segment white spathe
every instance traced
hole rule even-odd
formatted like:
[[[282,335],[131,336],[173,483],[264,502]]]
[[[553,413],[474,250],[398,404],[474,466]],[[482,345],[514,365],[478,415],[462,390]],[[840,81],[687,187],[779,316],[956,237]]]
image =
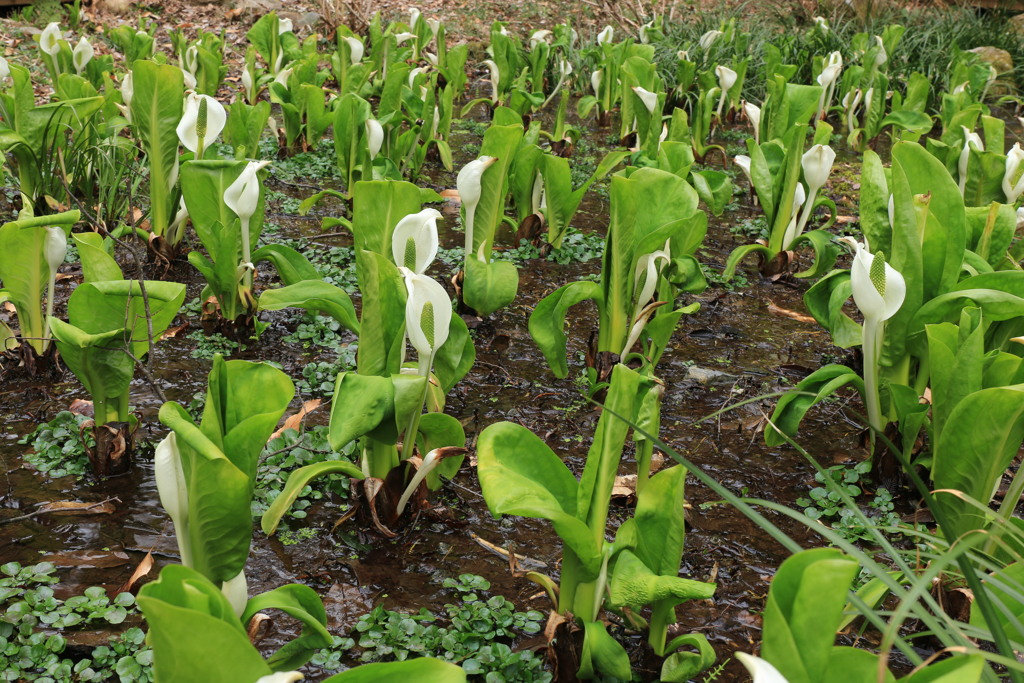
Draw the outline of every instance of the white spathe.
[[[351,64],[358,64],[362,59],[365,52],[365,46],[359,39],[352,36],[345,36],[345,40],[349,47]]]
[[[1002,183],[1002,187],[1008,204],[1013,204],[1024,191],[1024,151],[1018,141],[1011,149],[1006,156],[1004,177]]]
[[[744,101],[742,107],[747,119],[750,123],[753,129],[755,141],[756,145],[760,143],[761,108],[758,106],[752,103]]]
[[[435,259],[439,245],[436,221],[442,214],[435,209],[427,208],[417,213],[408,215],[402,218],[394,229],[392,237],[392,253],[395,264],[418,274],[423,274]]]
[[[60,50],[60,42],[62,35],[58,22],[50,22],[40,35],[39,44],[41,50],[52,57],[56,57]]]
[[[452,302],[444,287],[428,276],[412,273],[406,273],[405,280],[407,292],[406,315],[406,329],[410,342],[417,351],[421,368],[425,366],[429,372],[430,362],[436,352],[447,340],[452,314]]]
[[[63,229],[55,226],[50,226],[45,228],[46,234],[44,240],[44,255],[50,271],[51,279],[55,276],[60,266],[64,261],[67,251],[67,237]]]
[[[161,505],[171,518],[182,564],[191,567],[191,554],[188,539],[188,491],[182,467],[180,454],[176,441],[176,433],[172,431],[156,447],[154,457],[155,478]]]
[[[597,37],[597,42],[599,45],[606,44],[610,44],[613,40],[614,34],[614,30],[612,26],[606,25],[599,33]]]
[[[177,127],[177,132],[179,139],[184,146],[195,154],[200,148],[205,149],[219,136],[225,125],[227,116],[224,107],[215,99],[209,96],[191,92],[186,95],[183,115]],[[206,111],[206,129],[200,141],[199,121],[200,107],[205,102]]]
[[[762,658],[742,652],[736,652],[735,656],[747,669],[753,678],[753,683],[788,683],[787,679],[771,664]]]
[[[964,143],[958,160],[959,188],[962,195],[965,191],[968,174],[970,151],[972,147],[979,152],[984,152],[984,144],[980,135],[972,131],[965,126],[961,126],[964,134]]]
[[[239,217],[241,225],[240,235],[242,250],[242,263],[248,265],[251,261],[249,224],[258,207],[260,188],[258,171],[270,164],[270,161],[250,161],[235,181],[225,190],[223,199],[225,204]]]
[[[640,99],[651,116],[654,116],[658,101],[658,94],[647,90],[639,86],[637,86],[632,89]]]
[[[466,164],[460,171],[457,177],[457,187],[462,205],[465,209],[465,239],[466,255],[471,254],[474,242],[473,235],[475,211],[481,198],[482,190],[481,184],[484,171],[495,161],[495,157],[483,156]]]
[[[717,41],[719,37],[723,35],[723,32],[718,30],[709,30],[700,37],[699,42],[699,46],[706,51]]]
[[[379,121],[375,119],[366,119],[365,125],[367,136],[367,142],[371,160],[376,157],[382,147],[384,136],[383,128]]]
[[[76,45],[72,53],[72,58],[73,64],[76,70],[76,73],[80,75],[94,55],[94,50],[90,42],[83,36]]]
[[[898,312],[904,301],[906,294],[906,284],[902,274],[886,262],[883,269],[876,273],[876,278],[872,279],[872,268],[876,259],[881,257],[869,252],[865,245],[850,238],[841,238],[855,249],[855,255],[851,270],[851,283],[854,302],[865,318],[881,322],[890,319]]]

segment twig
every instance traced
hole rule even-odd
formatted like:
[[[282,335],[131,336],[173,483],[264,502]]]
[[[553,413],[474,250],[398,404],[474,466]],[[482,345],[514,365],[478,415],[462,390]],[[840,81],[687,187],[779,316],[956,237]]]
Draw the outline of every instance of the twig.
[[[86,507],[69,510],[65,508],[41,508],[33,512],[11,518],[0,520],[0,524],[6,524],[24,520],[38,516],[43,514],[59,512],[83,512],[88,511],[112,502],[120,502],[118,497],[112,497]]]

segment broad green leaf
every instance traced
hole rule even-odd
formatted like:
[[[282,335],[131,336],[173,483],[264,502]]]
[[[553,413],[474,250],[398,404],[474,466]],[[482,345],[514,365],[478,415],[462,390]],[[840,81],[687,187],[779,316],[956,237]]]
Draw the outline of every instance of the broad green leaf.
[[[518,271],[514,263],[507,261],[495,261],[487,262],[471,257],[466,260],[463,299],[466,305],[478,312],[482,316],[488,316],[515,301],[519,280]]]
[[[582,652],[580,654],[580,668],[577,675],[581,678],[586,679],[594,678],[598,673],[621,680],[630,680],[632,673],[628,654],[621,644],[608,634],[603,622],[584,622],[584,636]]]
[[[564,330],[568,308],[589,298],[601,305],[602,295],[600,284],[590,281],[579,281],[562,287],[547,296],[537,304],[529,320],[529,333],[540,349],[556,377],[563,378],[568,375],[567,354],[567,337]]]
[[[378,663],[362,665],[326,679],[325,683],[407,683],[413,680],[419,683],[465,683],[466,675],[463,669],[459,666],[432,658],[423,657],[397,662]]]
[[[142,358],[149,350],[149,333],[155,342],[178,314],[185,297],[185,285],[173,282],[145,281],[145,298],[139,281],[108,280],[97,282],[89,282],[79,286],[73,293],[68,302],[68,315],[71,322],[87,333],[96,334],[127,328],[131,331],[130,353],[137,358]],[[147,321],[147,302],[149,317]]]
[[[83,271],[83,278],[85,282],[92,282],[124,279],[120,267],[108,249],[106,240],[99,233],[87,232],[85,233],[75,233],[71,235],[78,249]]]
[[[244,629],[220,590],[197,572],[178,565],[169,565],[162,570],[158,580],[145,585],[140,589],[138,602],[149,626],[148,640],[154,651],[154,674],[164,683],[189,683],[201,680],[237,680],[254,681],[271,673],[270,668],[249,641]]]
[[[254,265],[264,262],[272,263],[284,284],[289,286],[308,281],[320,281],[321,277],[319,273],[310,263],[307,258],[293,248],[280,244],[267,244],[254,251],[252,255]]]
[[[787,442],[786,437],[793,438],[796,434],[803,417],[809,409],[847,384],[851,384],[863,393],[863,379],[852,370],[843,365],[833,364],[820,368],[802,380],[792,389],[780,398],[772,415],[771,424],[766,426],[764,436],[766,445],[774,447]]]
[[[127,393],[134,374],[134,362],[127,352],[131,336],[130,331],[124,328],[105,330],[99,333],[91,334],[75,326],[55,318],[49,318],[49,325],[63,361],[90,393],[96,408],[96,419],[99,424],[115,419],[116,413],[127,413]],[[116,407],[124,396],[124,411],[105,411],[104,406],[110,404]]]
[[[828,668],[821,683],[846,683],[850,681],[878,681],[879,658],[877,654],[861,649],[850,647],[833,647],[828,660]],[[892,683],[896,679],[886,670],[880,683]]]
[[[333,449],[340,450],[353,440],[371,432],[384,422],[392,422],[394,413],[394,385],[390,377],[343,372],[338,375],[331,406],[331,415],[329,431],[329,440]]]
[[[615,567],[609,585],[610,601],[613,606],[626,606],[638,611],[644,607],[660,601],[669,600],[676,604],[689,600],[706,599],[713,597],[715,584],[681,578],[673,575],[655,573],[631,551],[624,550],[617,555]]]
[[[264,291],[259,298],[259,310],[278,310],[291,307],[301,308],[313,312],[321,312],[334,318],[346,329],[358,334],[359,326],[353,304],[348,294],[337,286],[318,280],[306,280],[285,287]]]
[[[1011,386],[986,389],[969,394],[954,407],[935,446],[932,473],[935,488],[957,491],[984,505],[988,504],[1005,471],[1016,455],[1024,438],[1024,383]],[[954,493],[940,492],[935,495],[936,504],[945,510],[947,518],[956,536],[988,527],[985,515],[973,505]]]
[[[261,518],[261,529],[268,535],[273,535],[281,520],[302,491],[311,481],[320,477],[332,474],[344,474],[357,479],[362,479],[364,475],[358,466],[346,461],[325,461],[298,468],[290,473],[283,489],[270,505]]]
[[[298,584],[289,584],[255,596],[249,600],[241,617],[241,622],[247,624],[256,613],[268,610],[280,610],[302,624],[302,631],[299,637],[287,643],[267,659],[266,663],[273,671],[289,671],[297,669],[307,663],[316,650],[331,646],[333,636],[326,630],[327,616],[321,599],[313,589],[307,586]]]
[[[588,527],[577,515],[578,483],[560,459],[542,441],[526,428],[513,423],[503,422],[488,426],[480,435],[477,446],[478,467],[481,489],[491,513],[497,517],[507,514],[550,520],[563,541],[579,558],[585,569],[583,580],[592,580],[597,577],[601,563],[601,554]]]
[[[981,655],[967,655],[965,656],[956,656],[933,663],[909,676],[899,679],[899,683],[976,683],[982,680],[985,670],[985,658]]]
[[[0,279],[3,283],[6,300],[13,304],[17,312],[21,336],[32,338],[28,342],[40,356],[46,348],[46,322],[43,318],[42,294],[47,288],[50,277],[49,267],[45,258],[46,226],[58,226],[68,235],[80,215],[77,210],[55,215],[23,219],[3,224],[0,228],[0,251],[4,256],[0,261]]]
[[[450,322],[448,338],[445,342],[437,351],[434,358],[434,373],[439,380],[442,393],[447,394],[469,371],[472,367],[476,357],[476,352],[473,339],[465,322],[460,315],[453,315]]]
[[[703,634],[693,633],[680,636],[674,639],[668,648],[673,651],[663,662],[660,676],[663,683],[685,683],[714,664],[716,657],[715,651]],[[684,651],[675,652],[677,649],[685,646],[694,647],[698,652]]]
[[[729,176],[719,171],[709,170],[692,172],[694,188],[700,197],[715,216],[721,216],[727,203],[733,198],[733,186]]]
[[[836,626],[841,619],[849,588],[857,573],[858,564],[835,549],[821,548],[799,552],[783,562],[773,579],[763,615],[762,657],[774,665],[789,683],[814,683],[825,679],[834,645]]]
[[[149,170],[150,201],[152,230],[155,235],[163,235],[177,209],[174,203],[174,180],[177,174],[179,141],[176,128],[182,116],[184,104],[184,77],[181,68],[167,64],[162,65],[146,60],[137,60],[132,66],[133,96],[131,102],[132,128],[142,142]]]
[[[210,580],[218,583],[230,580],[244,569],[249,550],[252,533],[251,511],[252,483],[246,473],[234,465],[225,453],[193,423],[187,412],[176,403],[168,402],[162,406],[159,413],[160,421],[175,432],[188,492],[188,513],[187,535],[193,567]]]

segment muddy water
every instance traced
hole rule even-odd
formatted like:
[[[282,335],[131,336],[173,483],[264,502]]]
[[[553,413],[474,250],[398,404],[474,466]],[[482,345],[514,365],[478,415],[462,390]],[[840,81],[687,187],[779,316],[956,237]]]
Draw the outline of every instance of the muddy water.
[[[770,312],[769,306],[801,312],[804,283],[791,280],[773,284],[762,282],[749,266],[750,285],[732,292],[717,286],[696,297],[701,310],[684,319],[658,370],[666,385],[662,438],[734,491],[790,504],[812,485],[813,469],[789,448],[765,448],[759,430],[770,401],[751,403],[708,421],[703,418],[740,401],[789,387],[835,351],[817,325]],[[394,541],[351,527],[330,533],[338,515],[329,503],[315,507],[306,522],[322,531],[312,539],[290,546],[256,531],[247,572],[254,593],[296,580],[313,586],[325,598],[333,632],[341,634],[376,602],[410,611],[438,607],[452,597],[440,587],[442,579],[465,572],[481,574],[521,608],[547,609],[538,587],[510,571],[507,559],[480,546],[475,536],[524,556],[526,568],[557,573],[559,541],[545,524],[526,519],[493,520],[482,500],[474,472],[469,465],[436,498],[448,514],[423,514]],[[129,476],[104,482],[50,481],[21,465],[25,448],[15,441],[84,393],[72,376],[53,384],[9,378],[0,389],[0,473],[0,520],[33,511],[37,503],[58,500],[98,501],[116,497],[116,512],[89,516],[44,515],[0,526],[0,559],[30,563],[55,553],[66,566],[60,573],[64,592],[99,583],[113,590],[124,582],[147,551],[154,553],[158,567],[177,558],[171,526],[157,499],[150,458],[143,457]],[[527,319],[537,301],[558,286],[599,271],[600,260],[582,264],[530,263],[520,268],[520,295],[514,304],[477,327],[477,364],[449,397],[447,411],[464,421],[471,441],[487,425],[504,419],[522,423],[538,433],[579,473],[597,416],[572,379],[554,379],[527,332]],[[723,661],[739,648],[750,652],[759,639],[759,616],[770,577],[787,553],[736,511],[713,503],[717,496],[691,480],[687,493],[690,510],[684,575],[718,581],[715,600],[680,608],[681,629],[705,633]],[[181,338],[164,341],[154,352],[155,377],[168,398],[185,402],[203,389],[209,362],[190,359],[191,342]],[[801,439],[826,466],[856,458],[858,425],[836,405],[812,413]],[[268,333],[238,357],[276,361],[297,378],[308,359],[301,348],[281,342],[296,318],[283,313],[270,315]],[[731,249],[748,240],[730,233],[729,226],[757,213],[744,194],[739,210],[711,220],[702,261],[719,271]],[[596,316],[586,303],[570,313],[571,378],[582,371],[581,354]],[[131,400],[144,418],[143,439],[158,439],[163,433],[155,417],[160,401],[149,386],[137,380]],[[278,216],[286,237],[308,236],[325,245],[348,246],[346,236],[318,237],[317,222]],[[605,231],[606,202],[592,192],[574,223],[582,230]],[[771,513],[767,516],[806,546],[817,543],[814,535]],[[270,648],[290,634],[293,626],[283,620],[266,643]],[[462,233],[445,228],[441,246],[460,245]],[[453,176],[439,172],[429,179],[439,187],[455,185]],[[301,198],[307,191],[280,184],[273,188]],[[739,680],[739,669],[732,663],[720,680]],[[445,206],[446,226],[455,225],[456,207]],[[198,294],[199,282],[189,278],[189,298]],[[311,423],[326,421],[327,410],[312,414]],[[621,470],[627,474],[634,465],[627,453]],[[322,679],[323,672],[308,670],[309,680]]]

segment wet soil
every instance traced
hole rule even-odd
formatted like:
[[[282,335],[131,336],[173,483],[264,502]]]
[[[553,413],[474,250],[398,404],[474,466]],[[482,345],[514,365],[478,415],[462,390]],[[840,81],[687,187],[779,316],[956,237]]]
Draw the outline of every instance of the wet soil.
[[[813,468],[791,448],[766,448],[760,430],[772,400],[748,403],[708,420],[707,416],[751,398],[783,390],[817,367],[842,355],[819,325],[778,314],[778,309],[803,313],[802,294],[808,284],[787,278],[773,284],[762,280],[751,262],[744,269],[749,284],[732,290],[716,285],[697,297],[701,310],[684,318],[658,369],[666,385],[661,438],[734,492],[791,505],[813,485]],[[332,632],[340,636],[376,603],[409,611],[439,607],[451,598],[441,580],[466,572],[481,574],[521,609],[548,609],[540,588],[510,571],[508,560],[477,543],[477,537],[528,558],[519,565],[557,574],[561,543],[546,524],[533,520],[492,518],[484,503],[469,459],[460,472],[433,500],[447,515],[422,514],[393,541],[348,524],[331,531],[340,515],[334,501],[314,505],[304,523],[320,532],[292,546],[256,531],[247,570],[252,594],[296,580],[313,586],[326,601]],[[69,593],[95,583],[116,591],[148,551],[157,559],[151,576],[178,557],[171,524],[159,505],[150,455],[144,449],[128,475],[103,481],[45,478],[21,462],[27,447],[15,442],[77,398],[89,398],[70,372],[57,382],[27,380],[14,372],[0,386],[0,521],[34,510],[37,503],[58,500],[97,501],[116,498],[114,513],[97,515],[42,515],[0,526],[0,556],[5,561],[33,562],[54,556],[61,560],[61,590]],[[556,287],[600,271],[600,258],[584,263],[529,262],[521,266],[519,296],[510,307],[481,322],[476,332],[477,363],[448,398],[446,411],[463,421],[471,443],[483,427],[503,419],[521,423],[539,435],[579,473],[597,417],[572,378],[582,371],[582,355],[597,312],[583,305],[570,312],[570,379],[554,379],[527,331],[527,319],[535,304]],[[714,504],[717,496],[691,479],[686,493],[690,508],[683,576],[718,582],[715,599],[680,608],[680,630],[705,633],[723,662],[737,650],[753,651],[759,641],[759,615],[771,576],[787,553],[732,507]],[[801,432],[801,441],[823,465],[854,462],[863,457],[855,415],[841,400],[811,412]],[[155,346],[153,362],[156,380],[168,399],[186,403],[204,388],[209,362],[190,358],[193,343],[182,335]],[[296,379],[305,364],[320,358],[282,339],[300,317],[286,312],[262,315],[270,325],[263,337],[235,357],[276,361]],[[719,273],[730,250],[750,240],[729,228],[759,214],[746,192],[725,216],[712,218],[700,260]],[[136,441],[157,441],[165,432],[155,417],[161,401],[144,381],[133,383],[132,404],[143,419]],[[318,221],[285,215],[270,215],[286,238],[308,237],[323,247],[351,245],[347,235],[320,236]],[[591,190],[573,225],[581,230],[605,233],[608,201]],[[441,246],[460,246],[456,205],[445,204]],[[766,516],[805,546],[820,544],[815,534],[769,511]],[[312,189],[270,180],[268,187],[296,198],[306,197]],[[426,184],[453,188],[455,175],[430,168]],[[202,286],[186,265],[175,272],[187,278],[190,300]],[[266,643],[271,647],[289,634],[292,626],[282,621]],[[732,662],[718,680],[740,680],[742,669]],[[309,424],[325,423],[329,411],[323,408],[309,417]],[[59,295],[68,296],[78,275],[59,284]],[[621,473],[629,473],[635,466],[627,450]],[[181,317],[176,323],[199,329],[198,320]],[[325,672],[307,669],[308,680],[321,680]],[[610,131],[592,131],[594,140],[606,140]]]

